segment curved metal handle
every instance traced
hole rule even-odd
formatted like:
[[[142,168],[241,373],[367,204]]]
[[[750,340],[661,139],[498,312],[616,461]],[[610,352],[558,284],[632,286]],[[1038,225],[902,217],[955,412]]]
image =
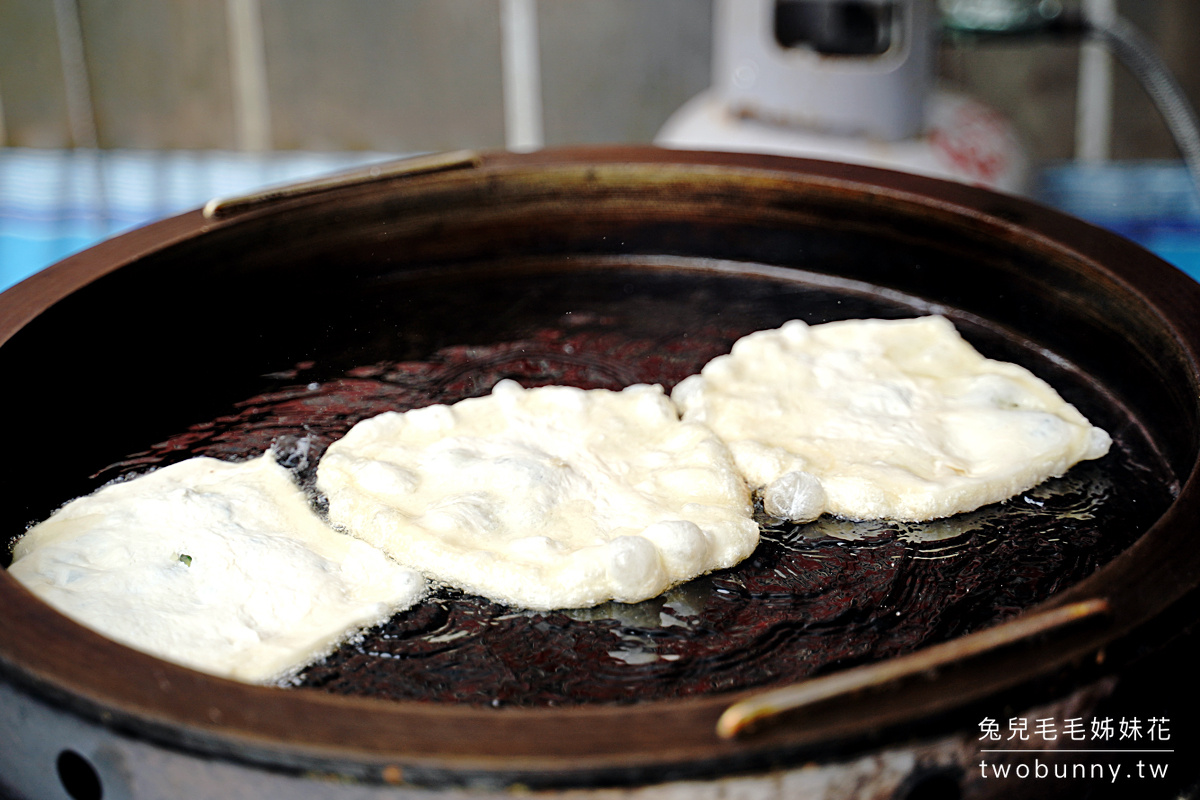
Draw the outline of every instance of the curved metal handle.
[[[203,208],[203,215],[209,219],[221,219],[279,201],[321,194],[341,189],[390,179],[477,167],[482,161],[482,157],[474,151],[463,150],[414,157],[343,173],[268,189],[245,195],[210,200]]]
[[[1057,630],[1085,619],[1109,613],[1109,602],[1105,599],[1091,599],[1020,617],[1007,623],[879,663],[855,668],[762,693],[742,700],[728,707],[719,718],[716,730],[720,738],[731,739],[748,733],[768,722],[817,704],[873,688],[877,688],[914,676],[948,666],[1033,637]]]

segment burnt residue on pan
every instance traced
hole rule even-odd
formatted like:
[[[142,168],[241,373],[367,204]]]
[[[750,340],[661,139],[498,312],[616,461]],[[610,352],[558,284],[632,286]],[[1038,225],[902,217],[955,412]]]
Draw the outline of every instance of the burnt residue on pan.
[[[1000,622],[1085,578],[1130,545],[1173,501],[1173,479],[1142,430],[1124,409],[1071,365],[1001,330],[957,314],[959,328],[987,355],[1023,362],[1114,435],[1113,452],[1001,504],[931,523],[854,523],[825,517],[808,525],[780,525],[762,517],[763,539],[754,555],[738,566],[687,583],[644,603],[555,612],[525,612],[445,588],[302,672],[295,685],[338,694],[491,706],[562,706],[586,703],[623,703],[709,694],[783,683],[904,653]],[[530,386],[548,384],[617,389],[635,382],[662,383],[668,390],[746,333],[801,316],[811,322],[858,316],[907,316],[945,310],[904,298],[860,294],[853,286],[815,286],[761,277],[750,281],[713,274],[661,277],[659,291],[646,291],[646,276],[607,269],[559,280],[537,279],[473,284],[472,297],[491,296],[496,308],[517,308],[522,301],[541,311],[516,313],[509,320],[459,319],[448,338],[416,358],[367,358],[356,363],[313,357],[266,375],[267,390],[234,403],[228,411],[115,463],[95,477],[100,482],[200,454],[238,460],[271,447],[309,488],[323,449],[358,421],[387,410],[402,410],[484,394],[502,377]],[[452,295],[412,287],[410,326],[428,330],[419,317],[446,315],[458,302]]]

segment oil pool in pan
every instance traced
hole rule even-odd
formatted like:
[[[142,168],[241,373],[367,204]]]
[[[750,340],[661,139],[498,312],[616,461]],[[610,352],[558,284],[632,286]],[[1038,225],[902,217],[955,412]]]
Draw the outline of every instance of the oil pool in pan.
[[[241,458],[274,444],[305,479],[330,439],[378,410],[485,393],[497,377],[618,387],[641,379],[673,384],[746,333],[798,318],[808,321],[946,313],[984,355],[1029,366],[1116,440],[1111,454],[1007,503],[928,526],[845,525],[827,519],[801,528],[769,528],[753,559],[642,604],[536,616],[444,592],[341,650],[288,691],[221,680],[127,650],[64,619],[0,573],[0,687],[30,708],[50,709],[63,738],[21,737],[0,753],[0,764],[27,771],[30,787],[48,770],[84,729],[104,732],[95,752],[135,758],[142,773],[205,778],[223,770],[319,786],[325,796],[398,781],[422,790],[635,787],[696,778],[718,793],[726,777],[753,773],[772,791],[839,749],[877,753],[924,731],[978,736],[979,706],[1074,698],[1100,678],[1124,681],[1129,664],[1196,620],[1199,385],[1198,286],[1130,242],[1020,199],[912,176],[826,162],[621,147],[445,155],[220,204],[136,230],[72,257],[0,296],[0,373],[21,389],[2,394],[8,447],[22,466],[0,511],[5,538],[113,477],[195,454]],[[797,681],[800,689],[884,671],[887,682],[726,739],[719,726],[729,710],[766,695],[756,688]],[[95,761],[106,790],[127,781],[124,762]],[[1143,671],[1173,697],[1191,684]],[[1100,611],[1078,623],[1061,624],[1081,607]],[[953,659],[932,670],[930,655]]]
[[[495,706],[554,706],[666,699],[780,684],[905,653],[993,625],[1081,580],[1131,544],[1172,502],[1172,477],[1137,424],[1069,364],[961,314],[958,327],[983,353],[1029,366],[1115,437],[1111,453],[1005,502],[930,523],[852,522],[825,517],[806,525],[781,524],[760,516],[763,538],[754,554],[740,565],[685,583],[650,601],[553,612],[525,612],[445,588],[302,672],[295,685],[339,694]],[[272,447],[309,487],[323,449],[358,421],[386,410],[402,410],[484,394],[502,377],[528,385],[557,384],[616,389],[635,382],[661,383],[668,389],[746,333],[798,316],[814,323],[850,316],[911,316],[930,312],[917,299],[873,296],[851,282],[807,283],[803,272],[784,279],[706,270],[645,273],[599,265],[592,271],[575,267],[568,276],[471,277],[465,282],[394,285],[378,314],[433,316],[461,307],[499,309],[523,302],[539,311],[451,324],[457,331],[418,357],[353,363],[302,361],[270,374],[266,390],[235,403],[223,415],[190,427],[109,467],[97,477],[104,480],[200,454],[238,460]],[[360,326],[387,322],[360,318]]]

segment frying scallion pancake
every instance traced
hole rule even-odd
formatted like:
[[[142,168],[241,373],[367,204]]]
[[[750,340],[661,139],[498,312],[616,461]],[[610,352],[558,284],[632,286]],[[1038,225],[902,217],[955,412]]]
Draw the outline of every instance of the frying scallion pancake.
[[[766,511],[803,522],[825,512],[854,520],[883,519],[921,521],[953,515],[1009,498],[1067,470],[1081,460],[1100,458],[1109,450],[1111,438],[1023,366],[985,358],[962,338],[948,319],[934,316],[902,320],[850,320],[811,326],[795,320],[778,329],[753,333],[737,341],[728,355],[719,356],[676,386],[672,396],[686,420],[706,424],[728,443],[739,468],[753,488],[762,490]]]

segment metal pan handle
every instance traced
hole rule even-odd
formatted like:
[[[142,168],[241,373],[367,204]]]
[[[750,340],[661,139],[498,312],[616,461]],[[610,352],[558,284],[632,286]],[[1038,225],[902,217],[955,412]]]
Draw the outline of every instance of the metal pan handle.
[[[902,680],[933,672],[1023,641],[1063,629],[1080,621],[1108,614],[1110,608],[1107,599],[1090,599],[1023,616],[1004,624],[875,664],[858,667],[757,694],[729,706],[718,719],[717,733],[721,738],[731,739],[743,736],[797,714],[812,706],[896,683]]]
[[[240,196],[211,199],[203,208],[204,217],[215,221],[282,201],[324,194],[346,188],[399,178],[478,167],[483,158],[474,151],[461,150],[414,157],[321,178],[286,185]]]

